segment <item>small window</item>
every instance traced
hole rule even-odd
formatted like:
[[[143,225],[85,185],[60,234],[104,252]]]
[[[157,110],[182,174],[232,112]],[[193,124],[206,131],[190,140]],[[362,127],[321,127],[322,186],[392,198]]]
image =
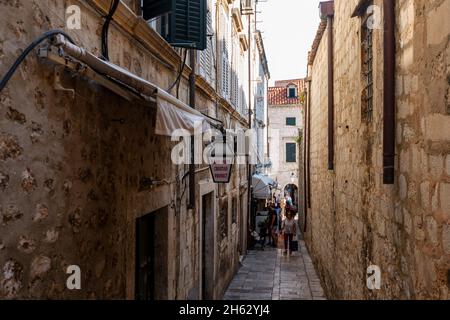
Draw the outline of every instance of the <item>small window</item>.
[[[296,118],[294,117],[289,117],[287,118],[286,119],[286,125],[289,126],[296,126]]]
[[[286,163],[295,163],[296,161],[296,144],[294,143],[287,143],[286,146]]]
[[[288,91],[287,94],[288,98],[297,98],[297,87],[294,85],[289,85],[287,91]]]

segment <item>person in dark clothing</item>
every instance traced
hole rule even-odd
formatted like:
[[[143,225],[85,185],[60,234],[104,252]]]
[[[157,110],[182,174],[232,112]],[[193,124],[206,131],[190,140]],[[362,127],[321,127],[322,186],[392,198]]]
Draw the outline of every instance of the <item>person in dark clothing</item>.
[[[277,221],[277,214],[275,209],[275,205],[272,203],[269,208],[269,224],[268,228],[269,238],[269,245],[271,245],[274,247],[278,246],[277,245],[277,228],[278,230]]]

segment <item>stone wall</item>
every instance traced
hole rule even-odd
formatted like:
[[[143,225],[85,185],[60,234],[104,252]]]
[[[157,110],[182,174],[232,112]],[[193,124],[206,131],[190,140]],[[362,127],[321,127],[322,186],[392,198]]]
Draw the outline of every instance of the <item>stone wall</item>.
[[[39,61],[33,51],[26,59],[0,96],[0,298],[133,299],[135,294],[135,222],[137,218],[166,207],[168,242],[165,247],[168,264],[156,268],[165,268],[167,287],[161,298],[182,299],[199,293],[201,285],[199,213],[199,195],[197,186],[197,209],[193,212],[186,209],[189,190],[181,179],[188,167],[172,165],[170,154],[174,143],[167,137],[154,135],[155,109],[126,101],[94,82],[63,72],[63,86],[75,89],[75,95],[54,89],[53,79],[54,65]],[[3,75],[22,50],[42,32],[55,28],[64,29],[66,5],[78,4],[82,11],[82,30],[68,30],[78,44],[99,56],[102,21],[99,8],[107,8],[108,1],[27,1],[0,1],[0,10],[3,23],[0,27],[0,74]],[[179,56],[162,41],[151,44],[153,49],[166,50],[176,61],[151,50],[122,26],[112,24],[110,30],[110,61],[164,88],[169,87],[177,75]],[[228,117],[229,105],[220,104],[215,115],[216,99],[206,94],[212,88],[204,87],[198,90],[197,101],[202,104],[202,110],[222,119]],[[82,273],[82,289],[71,291],[66,288],[67,265],[79,265]],[[235,257],[237,234],[229,232],[229,249],[224,251],[227,259],[231,256],[226,282],[238,265]],[[142,177],[151,177],[165,182],[160,187],[142,188],[140,182]],[[186,73],[181,82],[180,99],[188,102],[188,83]],[[222,283],[217,286],[217,298],[226,285]],[[211,183],[208,172],[198,177]],[[231,118],[236,127],[244,124],[237,119]],[[121,6],[120,14],[128,10]]]
[[[383,29],[374,29],[374,108],[372,121],[366,121],[362,115],[361,93],[363,89],[360,46],[361,22],[359,18],[350,18],[358,1],[335,0],[334,36],[335,154],[335,171],[327,171],[327,30],[323,35],[311,70],[311,208],[308,213],[307,230],[307,243],[325,286],[328,296],[332,298],[359,299],[363,298],[374,299],[395,298],[402,299],[449,299],[448,274],[450,267],[450,209],[449,173],[450,136],[449,89],[450,62],[449,25],[444,16],[448,15],[450,1],[396,1],[397,73],[396,86],[397,122],[396,185],[383,185],[382,176],[383,78]],[[378,264],[382,273],[382,290],[369,291],[366,285],[366,267]],[[373,1],[376,6],[382,7],[382,1]]]

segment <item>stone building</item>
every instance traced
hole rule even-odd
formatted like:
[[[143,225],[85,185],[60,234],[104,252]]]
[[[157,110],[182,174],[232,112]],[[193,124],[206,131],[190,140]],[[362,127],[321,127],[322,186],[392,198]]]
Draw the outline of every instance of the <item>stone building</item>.
[[[256,130],[257,163],[257,170],[262,173],[267,164],[266,158],[267,152],[267,135],[268,97],[268,91],[270,75],[263,39],[260,31],[258,30],[255,34],[256,54],[254,66],[254,77],[255,87],[254,99],[255,112],[253,126]]]
[[[302,185],[298,185],[301,166],[302,147],[301,140],[303,126],[304,90],[304,79],[296,79],[291,80],[276,81],[274,87],[270,87],[268,93],[268,120],[269,132],[267,141],[269,158],[272,164],[268,171],[269,177],[277,181],[283,196],[287,191],[297,205]]]
[[[245,255],[247,234],[247,165],[234,166],[230,184],[214,185],[208,165],[196,165],[194,189],[190,187],[189,165],[175,165],[170,159],[175,144],[170,137],[155,134],[157,108],[141,100],[129,101],[116,93],[127,91],[115,82],[97,75],[90,79],[76,70],[71,72],[46,59],[38,58],[35,49],[26,58],[0,95],[0,298],[129,299],[177,299],[220,298],[237,269],[240,256]],[[248,129],[248,105],[247,57],[248,45],[255,39],[248,39],[247,20],[255,17],[241,15],[239,1],[208,0],[207,28],[208,32],[207,50],[197,52],[195,66],[189,59],[182,70],[184,50],[174,48],[158,34],[163,32],[159,20],[144,21],[140,8],[141,0],[121,0],[109,29],[109,61],[162,88],[170,88],[180,73],[180,82],[170,92],[175,100],[189,104],[189,76],[194,66],[197,74],[195,96],[197,112],[221,121],[226,129]],[[24,48],[45,31],[58,28],[69,34],[76,44],[97,57],[101,55],[101,30],[112,2],[108,0],[31,1],[0,1],[0,72],[2,77]],[[66,287],[67,267],[77,265],[81,272],[81,290],[70,290]],[[81,28],[68,29],[68,22],[79,8]],[[194,203],[189,203],[190,193],[195,189]]]
[[[308,85],[308,99],[306,115],[306,199],[308,206],[306,222],[306,242],[323,281],[327,295],[331,298],[360,299],[449,299],[450,239],[450,28],[449,20],[450,0],[401,0],[395,1],[335,0],[321,3],[321,23],[309,57]],[[367,284],[367,269],[371,266],[379,266],[382,284],[379,290],[369,290]]]

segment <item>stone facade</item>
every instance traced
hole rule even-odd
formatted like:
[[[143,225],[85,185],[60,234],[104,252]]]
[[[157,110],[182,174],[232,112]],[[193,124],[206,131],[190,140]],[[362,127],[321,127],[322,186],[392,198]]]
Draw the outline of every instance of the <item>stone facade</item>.
[[[361,96],[364,86],[361,63],[362,57],[362,26],[360,17],[350,18],[359,0],[334,0],[335,9],[333,29],[334,45],[334,103],[335,171],[328,171],[327,67],[328,34],[326,24],[321,24],[311,55],[308,76],[311,81],[309,93],[310,129],[308,152],[310,160],[309,190],[311,202],[307,217],[306,242],[320,274],[328,297],[348,299],[449,299],[450,239],[450,178],[448,167],[450,148],[450,40],[450,27],[447,19],[450,8],[450,0],[424,1],[396,0],[396,119],[397,123],[395,185],[383,185],[383,21],[382,10],[375,10],[380,15],[381,27],[373,29],[373,109],[371,119],[367,120]],[[381,289],[372,291],[366,287],[366,268],[371,265],[378,265],[381,270]],[[383,8],[383,1],[375,0],[374,5],[379,9]]]
[[[239,256],[245,254],[246,243],[247,197],[246,166],[235,166],[231,183],[223,186],[214,185],[207,167],[198,167],[196,178],[196,209],[187,210],[189,190],[188,179],[183,179],[189,167],[173,165],[170,157],[174,143],[167,137],[154,135],[155,109],[128,102],[94,82],[66,73],[62,77],[64,87],[74,89],[74,98],[67,92],[54,89],[54,65],[39,60],[33,52],[26,59],[0,96],[0,298],[101,299],[133,299],[135,295],[136,220],[151,213],[155,217],[156,278],[155,297],[159,299],[201,298],[202,288],[209,287],[208,298],[220,298],[238,267]],[[5,22],[0,27],[0,74],[4,75],[23,48],[45,31],[56,28],[65,29],[66,7],[75,4],[81,8],[82,30],[66,30],[78,44],[99,56],[102,19],[110,4],[108,0],[40,1],[0,1],[1,20]],[[168,88],[176,77],[181,61],[180,55],[139,17],[139,0],[121,1],[109,31],[110,61],[164,88]],[[214,80],[197,76],[196,104],[201,111],[222,121],[230,128],[247,128],[246,119],[234,109],[244,109],[233,105],[219,93],[220,85]],[[67,290],[66,285],[68,265],[77,265],[81,268],[82,290]],[[191,68],[185,67],[180,86],[180,100],[189,103],[188,78]],[[206,213],[204,195],[212,196],[208,208],[212,211],[206,235],[202,228]],[[201,259],[205,241],[209,244],[207,285],[202,284],[206,262]],[[230,1],[211,1],[210,6],[221,8],[231,17]],[[162,182],[156,186],[144,187],[140,181],[150,177]],[[219,235],[220,221],[226,221],[225,234]],[[218,28],[219,22],[213,19],[213,27]],[[218,207],[226,209],[219,215]]]

